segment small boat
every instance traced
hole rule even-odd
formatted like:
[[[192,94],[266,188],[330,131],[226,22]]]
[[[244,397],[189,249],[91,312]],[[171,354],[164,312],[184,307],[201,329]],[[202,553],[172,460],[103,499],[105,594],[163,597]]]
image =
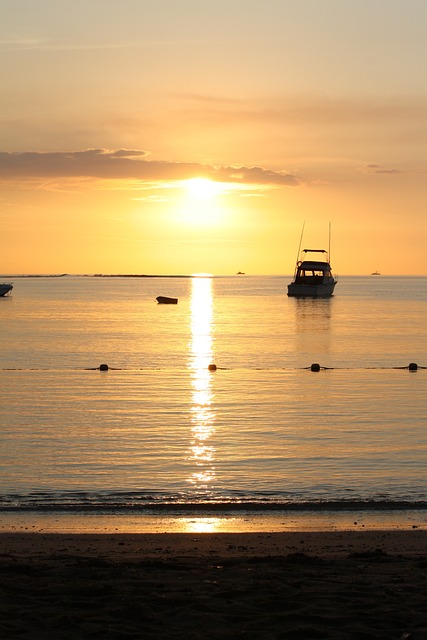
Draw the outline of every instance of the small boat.
[[[170,297],[163,296],[158,296],[156,299],[159,304],[177,304],[179,299]]]
[[[13,288],[13,284],[9,283],[0,283],[0,297],[3,297],[7,295],[11,292]]]
[[[371,275],[375,276],[379,276],[382,274],[380,273],[381,272],[375,271],[371,273]]]
[[[329,297],[333,295],[334,289],[337,281],[332,274],[328,252],[322,249],[304,249],[301,253],[301,257],[296,264],[294,279],[288,286],[288,296],[295,297]],[[321,259],[308,259],[308,253],[315,253],[319,255]]]

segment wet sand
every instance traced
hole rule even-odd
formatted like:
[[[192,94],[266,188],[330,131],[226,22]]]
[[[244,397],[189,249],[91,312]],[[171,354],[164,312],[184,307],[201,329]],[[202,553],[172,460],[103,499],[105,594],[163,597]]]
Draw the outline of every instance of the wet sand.
[[[403,531],[354,531],[193,534],[80,534],[0,533],[0,637],[6,640],[23,639],[143,639],[294,638],[427,639],[427,531],[414,529]]]

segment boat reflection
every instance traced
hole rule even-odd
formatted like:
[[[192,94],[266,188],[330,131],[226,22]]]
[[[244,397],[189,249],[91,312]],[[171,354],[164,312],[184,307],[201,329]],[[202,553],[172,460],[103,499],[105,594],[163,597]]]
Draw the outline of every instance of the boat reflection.
[[[293,298],[294,306],[295,338],[293,345],[294,345],[295,356],[302,366],[309,366],[311,362],[321,361],[321,365],[329,366],[328,360],[331,350],[331,341],[332,309],[335,301],[333,297],[327,298]]]
[[[212,407],[211,373],[208,368],[212,358],[213,343],[212,334],[213,315],[212,278],[193,277],[192,282],[191,299],[190,303],[191,311],[191,329],[190,362],[192,393],[191,421],[192,425],[191,432],[192,438],[189,455],[189,461],[194,469],[189,479],[193,488],[204,492],[211,487],[215,477],[215,449],[211,442],[211,438],[215,430],[215,414]]]
[[[332,307],[334,303],[334,299],[330,297],[324,298],[295,298],[295,328],[298,333],[318,333],[329,332],[331,323],[332,313]]]

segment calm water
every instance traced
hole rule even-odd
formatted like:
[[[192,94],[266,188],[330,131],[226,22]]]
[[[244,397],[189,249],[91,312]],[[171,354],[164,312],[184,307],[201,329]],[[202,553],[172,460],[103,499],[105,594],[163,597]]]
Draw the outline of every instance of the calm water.
[[[181,505],[191,512],[207,508],[225,512],[230,509],[322,508],[331,504],[335,509],[356,505],[368,509],[384,504],[395,507],[427,502],[427,391],[427,277],[341,277],[332,300],[297,300],[284,295],[289,278],[240,276],[210,278],[16,278],[12,297],[0,299],[0,375],[2,394],[0,508],[9,513],[25,510],[98,513],[169,511]],[[156,295],[179,297],[178,305],[157,305]],[[418,371],[407,371],[410,361],[419,364]],[[111,367],[106,373],[96,369],[103,362]],[[311,372],[311,363],[320,363],[321,372]],[[207,369],[212,362],[219,368],[213,372]]]

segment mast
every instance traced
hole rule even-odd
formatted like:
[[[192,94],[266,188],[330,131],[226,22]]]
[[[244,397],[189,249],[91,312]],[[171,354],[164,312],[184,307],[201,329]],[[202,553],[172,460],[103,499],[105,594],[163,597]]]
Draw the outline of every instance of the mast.
[[[297,269],[300,255],[302,242],[304,229],[305,225],[305,220],[304,220],[301,233],[299,245],[297,254],[296,263],[296,267],[295,274]]]

